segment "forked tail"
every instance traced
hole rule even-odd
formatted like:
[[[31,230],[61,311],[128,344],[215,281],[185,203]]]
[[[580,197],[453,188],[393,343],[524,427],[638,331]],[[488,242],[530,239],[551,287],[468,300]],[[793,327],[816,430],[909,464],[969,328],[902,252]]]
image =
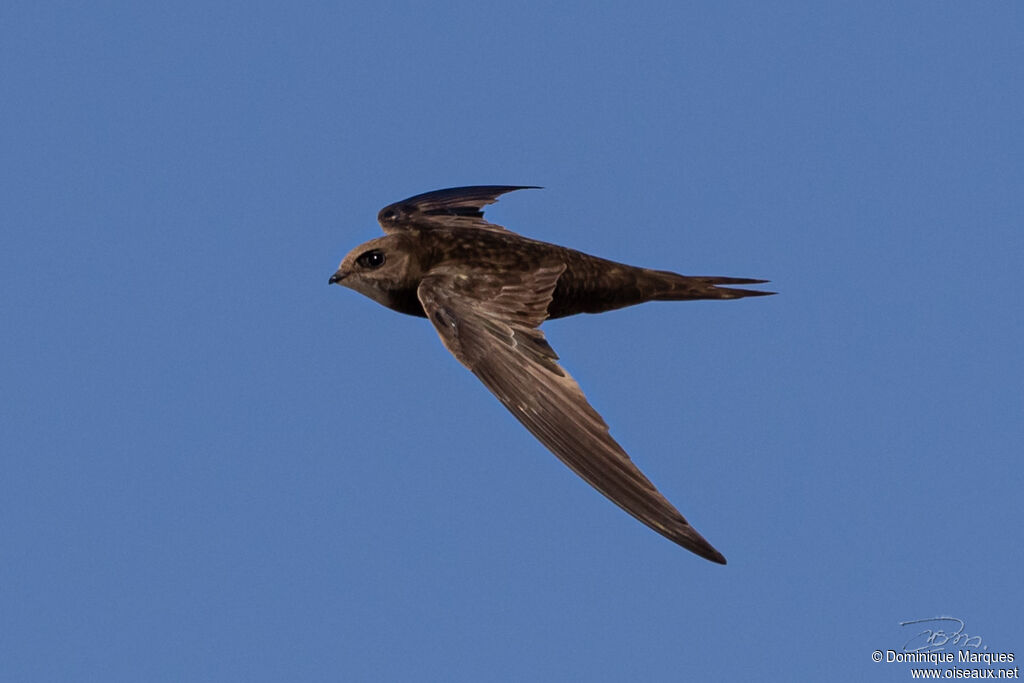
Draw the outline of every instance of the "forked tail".
[[[747,297],[772,295],[777,292],[718,286],[721,285],[740,285],[763,284],[768,280],[715,276],[685,276],[667,271],[652,271],[655,279],[662,285],[651,299],[656,300],[734,299]]]

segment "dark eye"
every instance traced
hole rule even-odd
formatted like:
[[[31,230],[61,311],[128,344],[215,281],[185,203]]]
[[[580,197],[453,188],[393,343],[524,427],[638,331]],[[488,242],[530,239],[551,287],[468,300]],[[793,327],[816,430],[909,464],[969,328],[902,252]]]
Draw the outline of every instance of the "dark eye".
[[[359,265],[365,268],[373,269],[379,267],[385,263],[385,256],[383,252],[379,250],[372,250],[366,252],[359,256],[356,260]]]

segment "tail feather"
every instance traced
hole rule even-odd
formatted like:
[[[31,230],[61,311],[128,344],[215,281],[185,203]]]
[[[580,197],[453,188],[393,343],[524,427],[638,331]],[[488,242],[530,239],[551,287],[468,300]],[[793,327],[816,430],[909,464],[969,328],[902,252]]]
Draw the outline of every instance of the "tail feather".
[[[773,295],[777,292],[717,286],[719,285],[762,284],[769,281],[760,279],[717,276],[685,276],[665,271],[656,271],[658,280],[664,285],[650,298],[657,300],[734,299],[748,297]]]
[[[778,292],[722,287],[716,287],[712,286],[710,289],[710,296],[701,296],[696,298],[705,299],[732,299],[749,297],[775,295]]]
[[[770,282],[769,280],[759,279],[715,276],[691,276],[691,279],[715,285],[724,284],[732,285],[737,284],[761,284]]]

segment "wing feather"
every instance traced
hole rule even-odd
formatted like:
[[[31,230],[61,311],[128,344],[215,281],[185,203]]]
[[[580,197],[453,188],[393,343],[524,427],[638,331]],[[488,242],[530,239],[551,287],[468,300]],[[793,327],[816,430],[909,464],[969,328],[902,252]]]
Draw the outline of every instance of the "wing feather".
[[[470,369],[501,402],[539,440],[580,477],[640,521],[685,548],[714,562],[725,563],[725,558],[705,540],[639,470],[619,444],[610,436],[607,424],[587,401],[576,381],[557,363],[558,357],[537,327],[545,319],[552,292],[565,266],[559,263],[533,271],[506,275],[490,273],[436,273],[425,277],[417,291],[420,301],[447,349],[463,364]]]
[[[535,186],[493,186],[489,185],[452,188],[434,191],[414,196],[387,206],[378,213],[378,220],[385,233],[411,229],[428,229],[442,227],[471,227],[495,230],[505,230],[502,226],[490,223],[483,218],[483,207],[496,202],[500,195],[520,189],[540,189]]]

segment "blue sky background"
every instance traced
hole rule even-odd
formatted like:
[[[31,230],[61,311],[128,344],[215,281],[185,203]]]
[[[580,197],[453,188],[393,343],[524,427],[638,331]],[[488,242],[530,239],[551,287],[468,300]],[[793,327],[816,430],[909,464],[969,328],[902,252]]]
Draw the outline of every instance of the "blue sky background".
[[[1024,6],[1019,3],[419,3],[12,3],[1,8],[0,315],[0,463],[0,677],[4,680],[720,680],[908,680],[908,665],[872,663],[872,650],[898,649],[913,635],[900,620],[957,615],[991,652],[1024,652],[1021,442],[1024,438]],[[428,322],[395,314],[326,280],[348,249],[380,234],[374,216],[384,204],[433,188],[486,183],[545,185],[505,197],[488,215],[520,233],[621,261],[687,273],[771,278],[780,296],[733,302],[664,303],[546,323],[548,338],[634,460],[728,559],[726,568],[699,559],[643,527],[576,478],[540,445],[444,350]]]

